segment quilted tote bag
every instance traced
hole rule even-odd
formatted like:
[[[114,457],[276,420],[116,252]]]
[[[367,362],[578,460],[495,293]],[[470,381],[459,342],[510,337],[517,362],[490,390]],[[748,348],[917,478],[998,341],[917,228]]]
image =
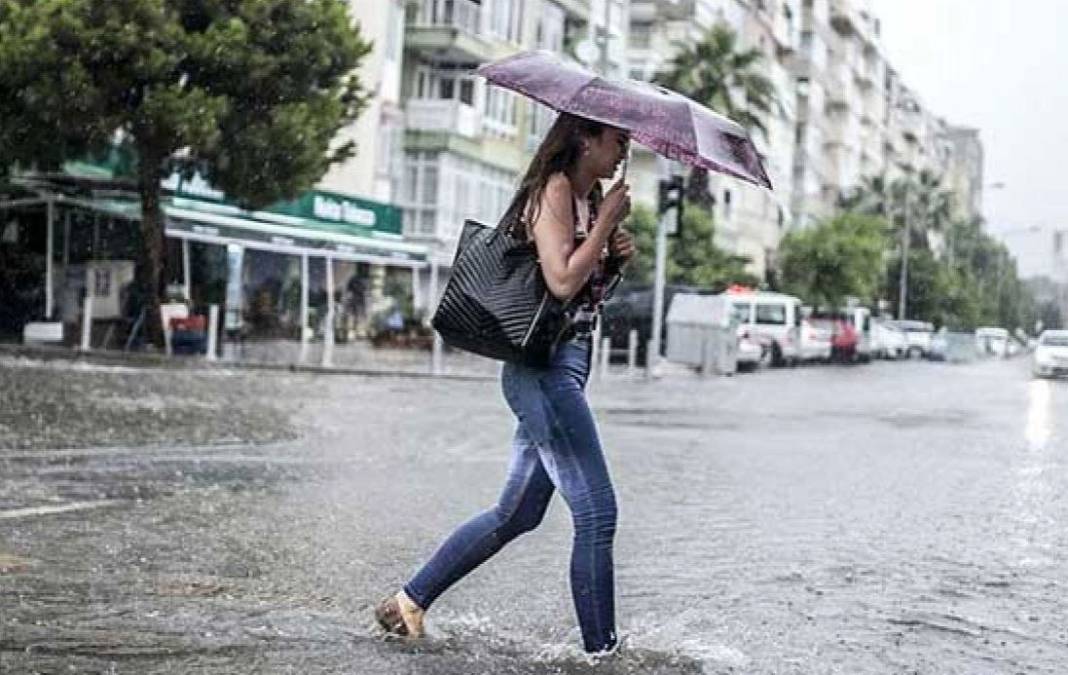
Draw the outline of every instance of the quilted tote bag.
[[[533,241],[515,237],[510,226],[489,227],[472,219],[464,223],[453,263],[452,272],[432,321],[433,326],[449,346],[491,358],[540,367],[548,366],[560,340],[571,323],[572,309],[550,293],[544,280]]]

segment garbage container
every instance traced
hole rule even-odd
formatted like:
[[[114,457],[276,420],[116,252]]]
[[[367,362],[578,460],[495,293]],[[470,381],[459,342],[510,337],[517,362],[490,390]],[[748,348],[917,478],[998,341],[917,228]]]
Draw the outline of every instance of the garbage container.
[[[703,368],[707,374],[714,373],[725,375],[733,374],[737,368],[737,326],[728,304],[722,296],[713,296],[679,293],[673,297],[666,317],[667,335],[666,358],[671,361]]]

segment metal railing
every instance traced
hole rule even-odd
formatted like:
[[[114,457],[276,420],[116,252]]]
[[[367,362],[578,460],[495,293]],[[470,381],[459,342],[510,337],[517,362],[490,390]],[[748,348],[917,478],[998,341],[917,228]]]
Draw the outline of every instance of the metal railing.
[[[471,0],[422,0],[408,6],[407,20],[409,24],[418,26],[447,27],[453,27],[475,35],[480,34],[481,18],[481,6]]]

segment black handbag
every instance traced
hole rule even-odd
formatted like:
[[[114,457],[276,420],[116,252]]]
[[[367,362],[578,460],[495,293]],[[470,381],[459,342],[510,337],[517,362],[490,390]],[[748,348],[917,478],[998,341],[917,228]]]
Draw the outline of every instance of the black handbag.
[[[473,220],[465,220],[452,266],[452,272],[432,321],[433,327],[450,346],[494,359],[541,367],[548,366],[559,343],[571,325],[573,313],[572,303],[562,302],[550,293],[543,277],[534,242],[514,236],[513,227],[490,227]]]

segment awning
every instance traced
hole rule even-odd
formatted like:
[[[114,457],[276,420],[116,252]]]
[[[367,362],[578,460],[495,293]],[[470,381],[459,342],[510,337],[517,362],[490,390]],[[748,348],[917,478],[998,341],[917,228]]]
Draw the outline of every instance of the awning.
[[[250,248],[297,255],[325,256],[364,262],[417,267],[426,266],[428,251],[426,246],[405,242],[402,234],[401,211],[395,206],[359,197],[320,190],[309,190],[295,200],[277,203],[261,210],[247,211],[228,201],[223,194],[197,175],[188,180],[175,173],[161,184],[173,195],[165,204],[167,236],[220,244],[238,244]]]
[[[339,232],[332,232],[309,227],[302,219],[289,217],[287,222],[276,216],[275,222],[266,222],[234,214],[211,212],[184,199],[176,199],[169,205],[163,206],[166,217],[166,236],[223,245],[236,244],[249,248],[295,255],[306,255],[389,265],[421,268],[427,265],[427,247],[398,240],[356,236]]]

